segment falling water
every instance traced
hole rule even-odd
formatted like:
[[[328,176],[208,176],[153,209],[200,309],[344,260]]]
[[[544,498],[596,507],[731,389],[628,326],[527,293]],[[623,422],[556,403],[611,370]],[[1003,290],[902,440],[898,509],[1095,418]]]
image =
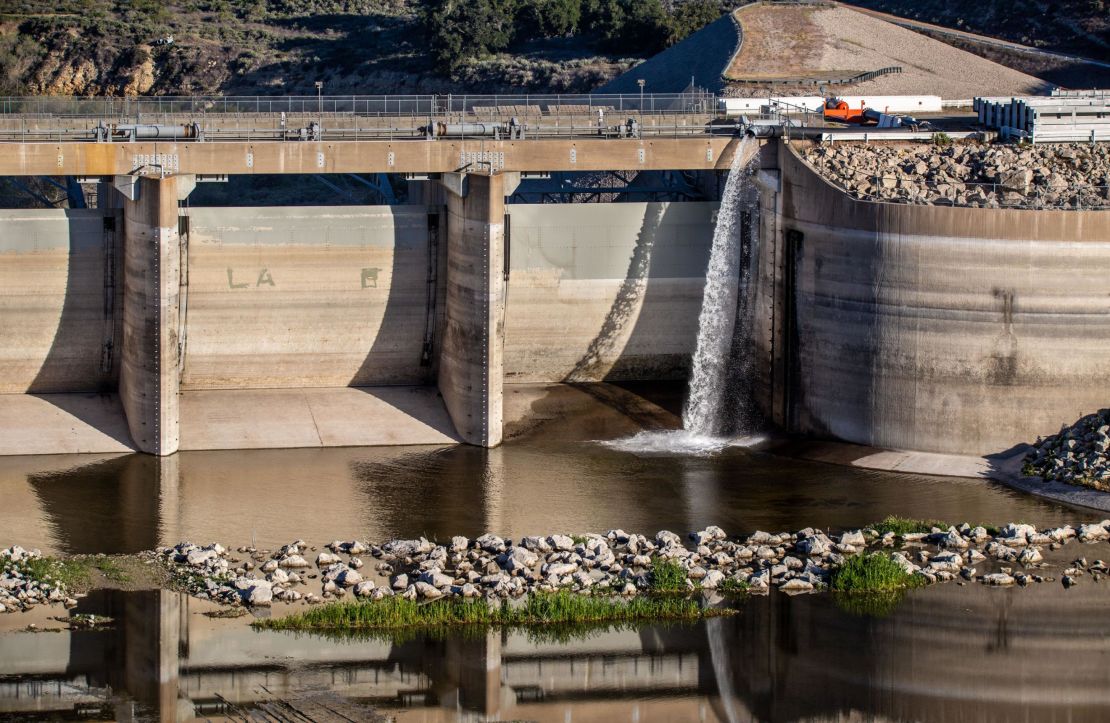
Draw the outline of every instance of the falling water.
[[[744,162],[749,138],[745,137],[735,155],[723,193],[718,213],[707,273],[688,399],[683,412],[683,429],[696,436],[717,437],[724,433],[728,422],[722,412],[725,405],[731,347],[734,334],[740,289],[739,266],[741,259],[742,211],[750,204],[749,189],[750,172]],[[743,283],[747,285],[748,272]],[[752,233],[753,242],[757,235]]]
[[[630,438],[606,443],[610,447],[636,453],[669,453],[702,454],[715,452],[738,440],[725,434],[752,434],[744,418],[747,399],[736,399],[736,390],[729,385],[746,387],[749,362],[745,344],[733,350],[734,337],[747,335],[750,325],[749,295],[751,271],[758,258],[757,233],[750,233],[747,247],[743,242],[743,215],[752,209],[756,198],[752,186],[748,145],[754,141],[746,136],[735,152],[718,212],[707,273],[688,399],[682,414],[683,429],[669,432],[642,432]],[[738,308],[745,317],[737,320]]]

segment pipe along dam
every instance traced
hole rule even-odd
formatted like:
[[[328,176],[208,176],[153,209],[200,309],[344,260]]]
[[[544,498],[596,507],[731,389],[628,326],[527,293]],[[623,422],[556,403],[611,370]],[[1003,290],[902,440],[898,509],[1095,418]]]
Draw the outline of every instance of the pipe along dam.
[[[503,441],[506,386],[516,383],[682,380],[689,375],[723,179],[742,152],[757,196],[741,220],[759,246],[746,263],[750,296],[744,325],[752,399],[767,420],[787,432],[884,448],[973,455],[1000,453],[1105,405],[1110,381],[1110,212],[1091,210],[1043,210],[902,204],[856,199],[823,178],[798,152],[807,134],[757,131],[722,119],[711,96],[653,96],[517,102],[471,100],[458,108],[419,95],[316,109],[254,99],[255,108],[193,100],[124,109],[122,99],[74,100],[62,110],[7,101],[0,110],[0,176],[64,176],[97,183],[95,208],[0,210],[0,454],[139,451],[159,455],[195,449],[465,443],[492,448]],[[404,174],[409,202],[389,205],[216,207],[188,205],[198,182],[253,174]],[[609,203],[533,203],[518,190],[546,173],[679,172],[708,199]]]

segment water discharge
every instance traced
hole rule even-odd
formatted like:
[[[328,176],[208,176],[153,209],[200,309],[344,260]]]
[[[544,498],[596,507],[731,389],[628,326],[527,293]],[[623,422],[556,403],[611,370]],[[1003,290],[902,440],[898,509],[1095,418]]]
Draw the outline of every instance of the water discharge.
[[[750,356],[747,337],[751,327],[751,306],[749,302],[754,268],[758,260],[758,233],[753,230],[752,213],[757,197],[751,183],[751,157],[749,147],[755,140],[745,136],[735,152],[718,211],[707,272],[688,396],[682,415],[683,427],[679,430],[642,432],[628,438],[602,443],[612,448],[637,454],[711,454],[733,445],[749,446],[763,440],[753,431],[747,411],[751,401],[743,391],[750,383]],[[750,222],[744,223],[746,212]]]

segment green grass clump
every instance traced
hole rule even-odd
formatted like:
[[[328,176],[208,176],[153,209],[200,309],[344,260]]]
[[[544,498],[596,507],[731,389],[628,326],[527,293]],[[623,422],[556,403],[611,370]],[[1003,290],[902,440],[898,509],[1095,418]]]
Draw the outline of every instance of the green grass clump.
[[[80,559],[61,559],[50,557],[42,557],[28,559],[12,565],[13,569],[17,570],[26,578],[40,583],[44,582],[53,585],[59,585],[68,591],[87,589],[90,583],[92,570],[94,566],[86,560]]]
[[[734,577],[724,579],[722,583],[717,586],[717,591],[723,594],[740,594],[748,592],[751,586],[747,582]]]
[[[657,557],[653,559],[649,576],[651,593],[685,593],[689,591],[687,584],[687,574],[680,564],[674,561]]]
[[[384,628],[400,628],[420,626],[436,627],[467,624],[492,623],[496,613],[483,600],[463,599],[431,602],[423,604],[400,597],[390,597],[376,602],[336,602],[309,609],[283,618],[259,620],[253,624],[257,627],[273,629]]]
[[[869,526],[881,535],[890,532],[900,535],[912,533],[929,533],[933,527],[944,529],[949,527],[948,523],[937,520],[920,520],[889,515],[882,521]]]
[[[843,565],[833,571],[830,582],[830,588],[836,592],[871,593],[888,593],[922,585],[924,581],[920,576],[908,573],[886,554],[877,552],[872,554],[854,556],[847,559]]]
[[[673,597],[659,598],[643,596],[626,601],[618,598],[586,596],[565,591],[551,593],[533,593],[520,604],[489,605],[485,600],[453,599],[419,602],[396,597],[370,602],[336,602],[277,619],[259,620],[252,624],[257,628],[276,630],[362,630],[369,629],[442,628],[473,625],[501,626],[576,625],[587,623],[659,620],[693,620],[730,612],[725,610],[701,607],[695,600]]]
[[[127,569],[117,560],[110,558],[104,558],[96,561],[94,566],[104,575],[107,580],[116,583],[126,583],[131,581],[131,576]]]

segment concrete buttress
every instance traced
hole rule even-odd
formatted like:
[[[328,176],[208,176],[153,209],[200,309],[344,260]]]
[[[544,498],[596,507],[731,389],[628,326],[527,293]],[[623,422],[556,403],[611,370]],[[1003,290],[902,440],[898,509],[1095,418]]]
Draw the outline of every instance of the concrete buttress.
[[[178,201],[181,177],[138,179],[134,201],[129,197],[124,200],[124,287],[122,347],[119,392],[133,442],[141,451],[157,455],[169,455],[177,451],[179,442],[179,285],[181,277]]]
[[[502,442],[504,318],[505,300],[505,227],[504,180],[502,175],[444,174],[447,204],[446,323],[439,366],[438,385],[449,414],[460,438],[466,443],[494,448]]]

